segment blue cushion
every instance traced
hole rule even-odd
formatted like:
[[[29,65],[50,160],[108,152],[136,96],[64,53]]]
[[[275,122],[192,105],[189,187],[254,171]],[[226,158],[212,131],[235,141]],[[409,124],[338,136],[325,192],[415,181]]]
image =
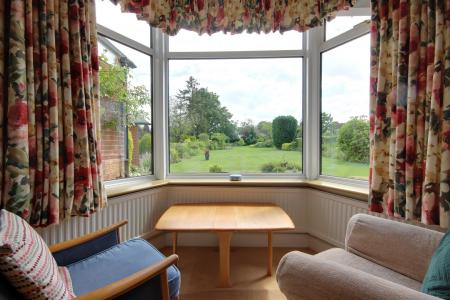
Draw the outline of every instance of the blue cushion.
[[[432,257],[426,274],[423,281],[422,286],[422,292],[431,295],[441,298],[446,299],[450,299],[450,229],[444,236],[441,241],[438,247],[434,253]]]
[[[64,250],[58,252],[52,253],[56,261],[59,266],[66,266],[96,254],[97,253],[107,249],[119,243],[118,231],[116,230],[111,232],[94,239],[90,240],[86,242]]]
[[[70,273],[75,294],[79,296],[124,278],[164,259],[166,257],[149,243],[142,239],[133,239],[126,242],[119,244],[92,256],[67,266]],[[178,296],[180,287],[180,274],[178,270],[175,266],[168,267],[168,278],[170,297],[172,298]],[[155,295],[154,292],[159,290],[159,276],[144,284],[140,287],[142,299],[148,298],[152,294],[152,300]],[[139,299],[135,294],[132,299]],[[137,290],[132,293],[136,294]]]

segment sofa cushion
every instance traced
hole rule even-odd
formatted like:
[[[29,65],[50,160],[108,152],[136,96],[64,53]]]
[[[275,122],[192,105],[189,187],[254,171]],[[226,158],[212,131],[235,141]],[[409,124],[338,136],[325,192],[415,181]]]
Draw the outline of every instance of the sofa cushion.
[[[405,276],[392,270],[382,266],[374,263],[368,260],[351,253],[339,248],[334,248],[317,254],[315,256],[344,265],[366,272],[370,274],[384,279],[393,282],[410,288],[415,290],[420,291],[421,283],[415,280]]]
[[[74,291],[76,295],[82,295],[107,285],[124,278],[164,259],[166,257],[162,254],[148,242],[142,239],[131,239],[129,241],[119,244],[92,256],[67,266],[72,280]],[[171,298],[178,296],[180,287],[180,273],[176,267],[172,266],[168,268],[169,293]],[[148,293],[139,293],[147,296],[155,291],[155,285],[159,290],[159,278],[154,278],[141,286],[151,291]],[[134,296],[133,299],[138,299]]]
[[[446,299],[450,299],[450,229],[445,235],[441,241],[438,247],[433,255],[423,282],[422,288],[422,292],[441,298]]]
[[[5,210],[0,210],[0,271],[17,290],[27,299],[73,299],[74,295],[71,289],[70,277],[63,277],[66,273],[64,268],[59,268],[47,246],[37,232],[25,221],[18,216]]]

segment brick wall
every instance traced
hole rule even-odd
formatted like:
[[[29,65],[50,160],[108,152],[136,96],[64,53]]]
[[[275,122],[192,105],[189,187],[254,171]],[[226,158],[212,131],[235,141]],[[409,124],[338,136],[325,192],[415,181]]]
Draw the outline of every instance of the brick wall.
[[[138,166],[139,166],[140,162],[139,147],[139,135],[138,128],[137,126],[133,126],[129,128],[129,129],[131,133],[133,141],[133,151],[132,164]]]
[[[103,166],[104,180],[110,180],[125,177],[125,156],[126,152],[124,148],[124,130],[112,128],[108,128],[102,127],[102,154]]]

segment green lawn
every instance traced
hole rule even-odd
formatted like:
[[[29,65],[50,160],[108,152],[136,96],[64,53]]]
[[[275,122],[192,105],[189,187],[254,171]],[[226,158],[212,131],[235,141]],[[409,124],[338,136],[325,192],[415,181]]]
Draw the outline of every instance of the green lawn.
[[[224,172],[249,173],[257,173],[261,172],[261,167],[264,163],[285,161],[295,163],[301,165],[301,152],[295,151],[283,151],[272,148],[254,148],[246,146],[235,147],[225,150],[216,150],[210,152],[210,160],[206,161],[203,155],[198,155],[174,164],[170,164],[170,170],[172,174],[188,173],[192,172],[201,173],[209,172],[209,168],[214,165],[219,165]],[[322,173],[326,175],[359,178],[367,178],[369,173],[369,168],[368,164],[354,163],[345,162],[330,158],[323,158],[323,164]]]

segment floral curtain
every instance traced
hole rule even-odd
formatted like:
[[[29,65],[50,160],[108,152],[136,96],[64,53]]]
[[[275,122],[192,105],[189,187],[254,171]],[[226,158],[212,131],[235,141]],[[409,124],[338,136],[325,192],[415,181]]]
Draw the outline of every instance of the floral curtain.
[[[94,0],[13,0],[0,2],[0,97],[0,206],[21,216],[35,226],[45,226],[58,223],[62,219],[71,215],[88,215],[107,204],[102,181],[99,141],[100,136],[98,82],[98,66],[95,11]]]
[[[160,28],[164,32],[174,36],[181,28],[197,32],[211,34],[219,31],[235,33],[248,32],[263,32],[295,30],[302,31],[321,25],[325,18],[332,18],[337,11],[349,8],[356,0],[251,0],[247,1],[235,0],[175,0],[171,1],[165,0],[111,0],[116,3],[120,3],[123,12],[134,12],[139,19],[146,20],[151,26]]]
[[[372,211],[385,212],[389,215],[414,220],[419,220],[426,224],[438,224],[442,227],[450,227],[450,0],[372,0],[371,57],[371,127],[370,131],[371,149],[371,165],[369,206]]]

